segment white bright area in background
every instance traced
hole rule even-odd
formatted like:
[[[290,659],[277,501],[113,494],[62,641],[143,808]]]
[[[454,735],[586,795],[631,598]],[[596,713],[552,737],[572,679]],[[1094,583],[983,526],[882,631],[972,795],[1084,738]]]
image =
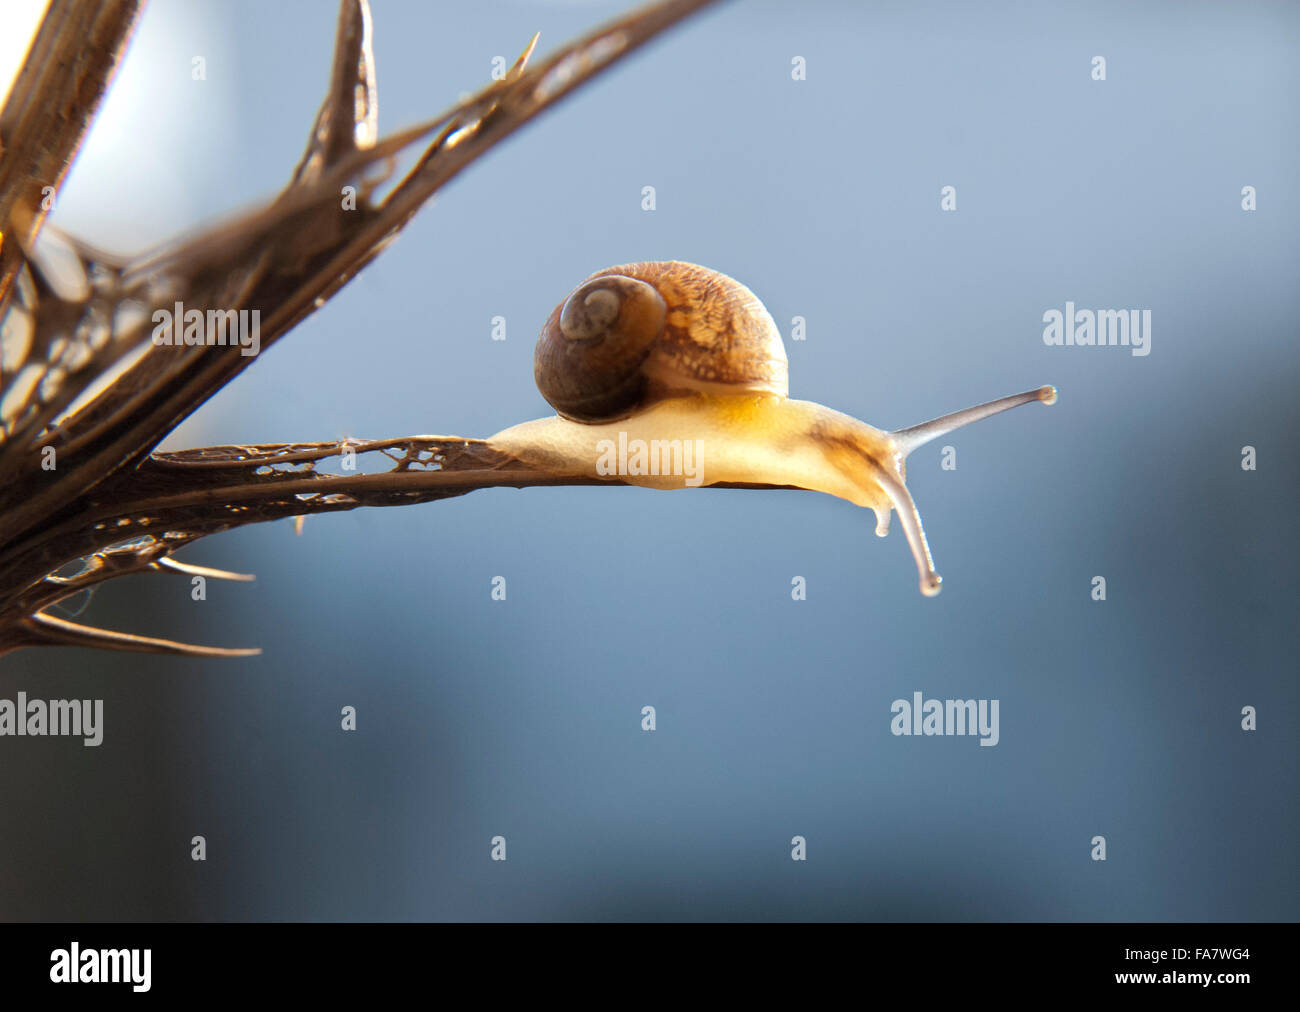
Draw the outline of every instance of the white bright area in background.
[[[222,21],[201,4],[160,2],[148,4],[98,117],[56,199],[50,222],[91,244],[116,253],[135,254],[194,226],[206,194],[229,184],[229,168],[222,163],[223,140],[234,126],[233,89],[223,72],[234,66],[231,42]],[[39,0],[5,0],[5,31],[0,34],[0,80],[6,97],[47,5]],[[178,176],[166,150],[179,147],[213,152],[196,175]],[[206,80],[193,81],[190,68],[196,55],[206,60]]]

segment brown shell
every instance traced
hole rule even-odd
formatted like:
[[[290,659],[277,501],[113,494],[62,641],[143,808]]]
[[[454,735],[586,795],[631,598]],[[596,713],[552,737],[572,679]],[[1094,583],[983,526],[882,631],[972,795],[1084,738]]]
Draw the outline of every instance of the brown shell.
[[[726,393],[753,391],[788,397],[788,362],[781,336],[768,311],[748,288],[728,276],[692,263],[672,261],[624,264],[594,273],[573,291],[578,292],[597,278],[632,278],[650,285],[662,300],[662,310],[630,297],[624,303],[625,309],[601,337],[583,340],[567,340],[560,330],[560,319],[569,297],[552,313],[539,339],[535,354],[535,375],[539,389],[560,415],[584,422],[608,421],[628,416],[649,400],[693,392]],[[639,287],[628,284],[619,289],[628,293]]]

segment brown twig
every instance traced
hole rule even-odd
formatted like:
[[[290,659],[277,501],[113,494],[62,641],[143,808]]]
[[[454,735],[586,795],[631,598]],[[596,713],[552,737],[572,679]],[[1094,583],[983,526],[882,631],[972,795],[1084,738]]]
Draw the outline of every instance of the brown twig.
[[[56,644],[228,656],[226,651],[96,630],[45,614],[44,609],[102,582],[132,572],[176,572],[230,579],[237,575],[186,567],[169,556],[196,538],[249,523],[357,508],[426,502],[488,487],[599,483],[591,479],[545,474],[508,457],[481,440],[419,436],[400,440],[214,448],[178,453],[150,453],[166,434],[251,362],[237,347],[157,345],[145,336],[151,308],[179,301],[201,312],[259,312],[261,348],[273,343],[328,299],[378,254],[437,190],[515,131],[608,67],[711,0],[672,0],[650,5],[565,46],[530,69],[535,35],[508,74],[435,119],[382,140],[376,137],[376,100],[369,11],[365,0],[342,0],[330,86],[291,184],[271,203],[198,236],[128,262],[119,261],[48,232],[36,240],[41,218],[28,212],[6,324],[31,337],[26,355],[0,375],[0,519],[0,653],[23,646]],[[109,77],[139,5],[116,1],[89,35],[100,56],[81,71],[87,101],[71,111],[83,128],[33,134],[32,119],[62,109],[65,92],[34,76],[0,114],[0,123],[28,124],[13,134],[48,161],[58,143],[69,160]],[[56,0],[36,40],[41,52],[67,50],[69,34],[89,16],[87,0]],[[0,208],[22,205],[33,183],[30,155],[14,146],[0,154]],[[395,465],[383,473],[334,475],[315,471],[326,457],[387,453]],[[398,157],[418,144],[424,148],[414,167],[381,201],[372,198]],[[44,265],[38,242],[63,244],[62,270]],[[133,352],[140,358],[110,384],[101,383],[106,373]],[[79,574],[56,575],[74,560],[84,560]],[[25,377],[30,390],[12,394]]]

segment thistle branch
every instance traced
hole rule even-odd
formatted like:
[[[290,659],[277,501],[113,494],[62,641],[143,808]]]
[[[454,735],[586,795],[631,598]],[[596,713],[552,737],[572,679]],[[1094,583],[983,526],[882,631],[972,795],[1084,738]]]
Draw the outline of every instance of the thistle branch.
[[[0,119],[0,216],[9,235],[0,247],[0,322],[4,336],[0,381],[0,653],[26,645],[77,644],[107,648],[225,656],[242,653],[89,629],[42,611],[103,581],[137,571],[239,578],[177,562],[171,553],[201,536],[249,523],[371,506],[408,505],[501,485],[596,484],[596,480],[544,474],[478,440],[425,436],[385,441],[219,447],[175,453],[153,453],[161,438],[252,362],[238,347],[155,345],[146,334],[152,309],[180,302],[203,313],[258,310],[263,349],[318,308],[382,251],[436,191],[516,130],[643,44],[713,0],[668,0],[641,9],[560,48],[537,66],[528,67],[536,35],[507,75],[428,122],[379,140],[370,17],[366,0],[342,0],[330,83],[303,156],[285,190],[266,206],[135,260],[113,258],[42,226],[37,183],[56,168],[60,179],[92,119],[139,12],[140,1],[54,0]],[[315,470],[325,458],[375,452],[388,455],[395,465],[385,473],[333,475]],[[67,81],[43,74],[38,62],[87,44],[90,50]],[[403,153],[423,148],[412,170],[381,200],[376,195]],[[137,359],[109,383],[105,378],[131,354]],[[77,559],[83,568],[70,578],[56,575]],[[61,115],[68,121],[49,130],[39,124]]]

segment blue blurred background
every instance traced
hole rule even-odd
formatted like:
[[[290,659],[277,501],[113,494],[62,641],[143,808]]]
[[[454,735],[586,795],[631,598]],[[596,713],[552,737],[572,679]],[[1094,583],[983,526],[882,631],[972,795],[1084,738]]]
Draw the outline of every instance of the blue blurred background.
[[[761,296],[784,331],[805,316],[808,340],[788,343],[792,392],[891,429],[1046,382],[1061,389],[1057,407],[1029,406],[946,437],[913,455],[908,473],[946,588],[924,600],[901,529],[878,541],[869,512],[812,492],[608,488],[493,490],[414,508],[366,511],[247,529],[200,542],[183,559],[258,574],[256,584],[209,584],[206,602],[191,602],[187,580],[133,578],[100,590],[81,619],[107,627],[223,645],[262,645],[261,657],[231,662],[30,650],[0,660],[0,695],[105,699],[105,743],[95,750],[66,739],[0,739],[0,915],[7,919],[1295,919],[1300,914],[1296,659],[1300,205],[1300,7],[1278,4],[781,3],[747,0],[697,16],[518,134],[448,188],[367,271],[183,425],[166,446],[449,433],[478,437],[550,411],[532,385],[532,342],[551,309],[589,272],[627,260],[690,259],[736,276]],[[107,247],[131,252],[275,194],[297,162],[327,80],[336,15],[332,2],[152,0],[115,91],[57,207],[54,222]],[[626,8],[609,2],[373,3],[382,132],[437,114],[541,32],[540,54]],[[1153,352],[1044,346],[1042,314],[1069,299],[1081,307],[1152,309]],[[890,705],[913,694],[1000,700],[1000,739],[892,736]],[[508,862],[489,860],[494,835],[507,837]],[[205,864],[188,856],[194,834],[209,841]],[[1241,730],[1241,707],[1257,707],[1259,730]],[[642,706],[657,707],[657,731],[640,730]],[[806,837],[808,861],[790,860],[792,836]],[[1242,446],[1257,447],[1258,470],[1241,470]],[[943,444],[957,448],[957,470],[940,469]],[[1107,838],[1107,861],[1090,860],[1093,836]],[[507,318],[507,341],[491,341],[492,317]],[[338,728],[346,705],[359,713],[354,734]],[[1093,576],[1107,578],[1107,601],[1090,599]],[[507,577],[507,601],[490,600],[495,575]],[[1257,188],[1258,211],[1240,209],[1245,185]],[[939,210],[946,185],[957,188],[957,211]],[[791,600],[793,576],[807,578],[807,601]],[[645,185],[657,187],[657,210],[640,210]],[[807,80],[791,80],[792,57],[806,58]]]

